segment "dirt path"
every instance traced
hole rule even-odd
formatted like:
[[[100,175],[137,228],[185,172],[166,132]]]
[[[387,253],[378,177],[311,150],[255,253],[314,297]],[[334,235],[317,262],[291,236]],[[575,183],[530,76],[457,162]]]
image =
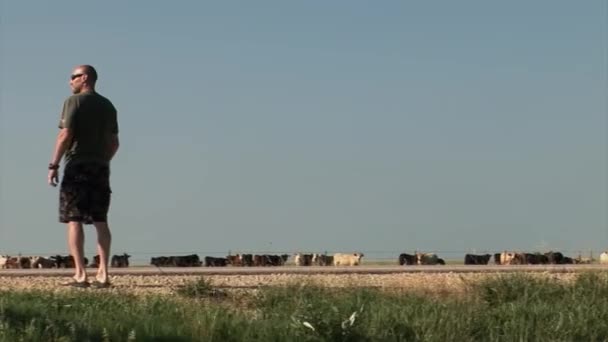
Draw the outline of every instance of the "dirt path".
[[[287,273],[255,274],[192,274],[188,275],[170,274],[129,274],[115,273],[111,276],[112,288],[97,291],[109,291],[117,293],[125,293],[141,295],[152,294],[173,295],[179,287],[197,280],[202,276],[215,287],[229,290],[254,290],[262,286],[282,286],[292,284],[313,284],[331,287],[372,287],[390,290],[398,290],[425,293],[463,293],[467,291],[467,284],[503,273],[490,272],[441,272],[429,273],[421,272],[374,274],[375,273],[309,274]],[[38,275],[4,275],[0,272],[0,290],[47,290],[55,292],[91,290],[89,289],[74,289],[61,285],[69,279],[69,274],[63,275],[48,274]],[[576,277],[576,272],[533,272],[533,276],[548,277],[561,281],[568,281]]]

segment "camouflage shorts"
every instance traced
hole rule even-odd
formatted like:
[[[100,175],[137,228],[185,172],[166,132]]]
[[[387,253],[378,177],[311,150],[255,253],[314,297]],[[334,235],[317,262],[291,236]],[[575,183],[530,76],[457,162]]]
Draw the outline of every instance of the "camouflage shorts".
[[[60,189],[59,212],[59,221],[64,223],[71,222],[81,222],[85,224],[91,224],[94,222],[106,222],[108,210],[110,205],[111,191],[109,179],[110,173],[109,166],[100,164],[90,163],[81,163],[83,164],[70,165],[68,164],[65,170]]]

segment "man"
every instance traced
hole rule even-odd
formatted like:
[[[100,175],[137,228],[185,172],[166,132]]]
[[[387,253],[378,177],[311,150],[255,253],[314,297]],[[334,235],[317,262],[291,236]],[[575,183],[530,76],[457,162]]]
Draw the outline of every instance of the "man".
[[[95,91],[97,71],[91,65],[81,65],[74,69],[69,82],[73,95],[65,100],[59,126],[60,130],[57,137],[51,161],[49,165],[48,182],[51,186],[57,186],[59,179],[59,164],[63,156],[65,168],[60,188],[59,215],[60,222],[67,223],[68,246],[75,263],[75,274],[72,281],[65,285],[79,287],[87,287],[91,285],[98,287],[106,287],[110,285],[107,271],[111,242],[111,235],[107,219],[111,195],[110,180],[110,162],[119,148],[117,116],[117,111],[110,101]],[[84,239],[83,224],[93,224],[97,232],[97,249],[100,259],[96,279],[93,283],[88,283],[84,259]]]

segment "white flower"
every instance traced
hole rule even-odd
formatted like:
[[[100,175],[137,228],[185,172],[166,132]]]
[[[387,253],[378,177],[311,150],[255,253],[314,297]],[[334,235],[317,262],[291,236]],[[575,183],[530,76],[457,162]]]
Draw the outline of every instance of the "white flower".
[[[347,323],[348,325],[348,326],[352,326],[354,323],[356,319],[358,312],[356,311],[351,314],[351,315],[348,319],[343,321],[341,325],[341,326],[343,330],[347,328]]]
[[[308,322],[303,322],[302,324],[306,327],[312,330],[313,331],[315,331],[315,328]]]

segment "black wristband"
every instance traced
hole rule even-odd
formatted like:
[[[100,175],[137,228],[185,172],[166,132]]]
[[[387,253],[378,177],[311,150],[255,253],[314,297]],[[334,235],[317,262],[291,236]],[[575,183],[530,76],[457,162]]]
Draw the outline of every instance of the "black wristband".
[[[58,170],[59,168],[59,164],[55,164],[51,163],[48,165],[48,169],[51,170]]]

